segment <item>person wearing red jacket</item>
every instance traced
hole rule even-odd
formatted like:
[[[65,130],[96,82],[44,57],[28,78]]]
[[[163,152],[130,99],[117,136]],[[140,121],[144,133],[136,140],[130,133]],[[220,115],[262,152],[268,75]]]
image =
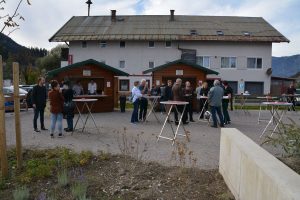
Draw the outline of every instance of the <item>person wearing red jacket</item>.
[[[58,129],[58,133],[59,131],[58,137],[62,137],[62,128],[63,112],[63,108],[64,98],[62,94],[62,91],[59,84],[56,80],[52,80],[54,81],[51,81],[51,91],[49,91],[48,95],[50,102],[51,122],[51,127],[50,134],[51,138],[54,138],[54,133],[56,125],[57,122]]]

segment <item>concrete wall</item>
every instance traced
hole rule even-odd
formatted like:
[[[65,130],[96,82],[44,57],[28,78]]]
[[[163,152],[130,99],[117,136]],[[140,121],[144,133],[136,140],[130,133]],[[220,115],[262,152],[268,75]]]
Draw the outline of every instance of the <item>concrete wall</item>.
[[[119,41],[107,41],[107,46],[101,49],[98,41],[88,41],[86,49],[81,47],[81,42],[70,42],[70,49],[69,53],[73,56],[74,63],[89,59],[91,58],[99,61],[103,61],[107,64],[114,67],[119,68],[119,61],[125,60],[125,68],[121,69],[132,75],[142,75],[142,71],[149,69],[149,61],[154,61],[154,65],[158,66],[181,58],[181,51],[177,48],[195,49],[197,52],[197,56],[210,56],[210,68],[220,73],[220,77],[224,80],[231,81],[237,81],[239,84],[247,81],[264,82],[264,93],[270,93],[270,77],[266,73],[267,69],[271,67],[271,61],[272,43],[257,43],[235,42],[224,42],[192,41],[176,41],[172,42],[172,46],[168,49],[165,45],[165,42],[155,42],[155,48],[148,48],[148,41],[126,41],[126,48],[119,48]],[[221,69],[221,57],[236,57],[237,61],[237,65],[236,69]],[[247,69],[247,57],[263,58],[263,69]],[[244,92],[243,88],[239,88],[238,93]]]
[[[228,186],[237,200],[296,200],[300,199],[300,176],[293,171],[246,136],[236,129],[231,128],[221,129],[221,139],[219,171],[223,176]]]

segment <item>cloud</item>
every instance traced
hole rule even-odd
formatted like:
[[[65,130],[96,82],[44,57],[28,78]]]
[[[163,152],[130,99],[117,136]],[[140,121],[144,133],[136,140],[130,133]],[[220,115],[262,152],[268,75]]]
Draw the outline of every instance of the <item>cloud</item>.
[[[195,1],[189,2],[181,0],[92,0],[91,15],[110,15],[110,10],[117,10],[117,14],[124,15],[147,14],[145,15],[163,14],[168,15],[170,9],[175,9],[175,15],[203,15],[236,16],[257,16],[265,18],[271,24],[289,39],[292,41],[288,44],[274,44],[273,53],[275,56],[295,54],[299,53],[299,45],[300,31],[298,19],[300,18],[300,14],[298,11],[300,4],[299,0],[287,0],[283,1],[277,0],[218,0],[214,1],[208,0]],[[22,45],[29,46],[36,46],[49,48],[54,47],[58,43],[49,43],[48,39],[73,16],[87,15],[87,6],[84,1],[64,0],[49,0],[45,1],[37,0],[31,0],[31,6],[26,5],[25,0],[20,9],[21,15],[25,17],[26,22],[20,22],[22,29],[15,32],[10,36]],[[11,13],[15,7],[18,1],[7,1],[5,9]]]

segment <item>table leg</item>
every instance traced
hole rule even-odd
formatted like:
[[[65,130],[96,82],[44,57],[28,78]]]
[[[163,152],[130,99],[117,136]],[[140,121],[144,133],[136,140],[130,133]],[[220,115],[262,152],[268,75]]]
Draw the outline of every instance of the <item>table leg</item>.
[[[263,136],[267,129],[273,121],[274,117],[274,115],[272,111],[273,110],[273,105],[271,110],[271,111],[270,111],[272,116],[267,125],[260,136],[260,138]]]
[[[286,111],[282,110],[280,115],[278,112],[278,110],[275,110],[277,117],[275,120],[277,120],[276,123],[276,125],[273,130],[270,136],[272,137],[274,133],[280,124],[282,120],[283,116],[285,112]]]
[[[173,139],[172,145],[174,145],[176,137],[177,137],[178,132],[181,122],[182,124],[182,120],[186,107],[186,103],[184,106],[183,112],[182,112],[178,123],[177,128],[175,132],[175,135]],[[186,132],[183,124],[183,128],[185,132],[185,135],[182,136],[186,136]]]
[[[159,140],[159,138],[163,138],[171,140],[173,139],[166,137],[162,136],[162,133],[168,120],[173,107],[173,106],[172,104],[168,112],[165,120],[163,126],[157,139],[157,143]]]
[[[157,105],[158,99],[156,98],[154,99],[152,99],[154,100],[149,102],[151,102],[151,106],[149,111],[146,117],[146,118],[145,122],[147,119],[151,114],[152,112],[159,124],[160,122],[154,110],[155,106]]]
[[[74,132],[79,120],[80,119],[84,125],[84,122],[82,118],[82,114],[80,113],[82,113],[84,109],[84,104],[81,110],[80,112],[80,110],[77,104],[78,103],[75,103],[77,111],[78,111],[78,115],[75,125],[71,134],[72,135],[73,135],[73,131]]]
[[[97,131],[100,135],[100,132],[97,126],[94,118],[91,112],[92,108],[94,104],[94,103],[93,101],[90,107],[89,107],[87,103],[86,106],[88,111],[88,115],[85,123],[85,125],[89,116],[92,118],[94,125],[97,130]]]
[[[258,118],[258,125],[260,122],[261,112],[262,102],[260,102],[260,106]]]
[[[205,109],[207,102],[208,104],[208,100],[207,98],[203,105],[203,107],[198,118],[198,121],[201,121],[201,116],[203,113]]]
[[[86,106],[87,107],[88,113],[85,120],[82,130],[82,133],[84,131],[87,121],[89,117],[89,110],[87,102],[84,102],[84,106]]]

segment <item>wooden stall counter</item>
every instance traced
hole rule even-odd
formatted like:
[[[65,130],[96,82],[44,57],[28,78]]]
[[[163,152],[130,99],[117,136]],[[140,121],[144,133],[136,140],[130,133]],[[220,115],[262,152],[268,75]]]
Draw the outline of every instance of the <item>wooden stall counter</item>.
[[[92,113],[105,112],[112,112],[114,108],[113,100],[112,102],[111,100],[111,96],[107,95],[103,95],[98,94],[100,95],[82,95],[74,96],[74,99],[97,99],[97,100],[94,104],[91,111]],[[88,111],[82,111],[85,113]]]

